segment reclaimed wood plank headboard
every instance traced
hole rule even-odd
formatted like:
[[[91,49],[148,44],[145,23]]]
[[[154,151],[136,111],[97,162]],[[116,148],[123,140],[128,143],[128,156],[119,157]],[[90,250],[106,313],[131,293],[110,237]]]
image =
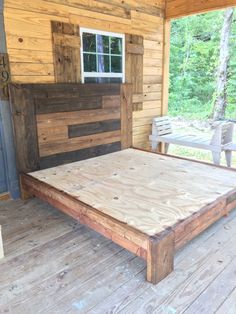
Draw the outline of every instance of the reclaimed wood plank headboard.
[[[132,146],[132,86],[128,84],[66,84],[10,84],[9,89],[15,139],[16,153],[18,170],[21,174],[93,157],[127,148]]]

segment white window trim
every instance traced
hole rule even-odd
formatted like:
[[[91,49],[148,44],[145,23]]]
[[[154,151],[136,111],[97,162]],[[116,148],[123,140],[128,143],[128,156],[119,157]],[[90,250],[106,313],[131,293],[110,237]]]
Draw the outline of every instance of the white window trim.
[[[124,34],[109,32],[92,29],[86,28],[80,28],[81,48],[80,47],[81,63],[81,79],[82,83],[84,83],[85,77],[97,77],[116,78],[122,78],[122,83],[125,83],[125,36]],[[108,73],[88,72],[84,72],[84,65],[83,52],[84,54],[83,47],[83,33],[86,32],[98,35],[103,35],[113,37],[117,37],[122,39],[122,73]],[[93,54],[100,54],[98,53],[90,53]],[[107,55],[111,55],[109,54],[104,54]]]

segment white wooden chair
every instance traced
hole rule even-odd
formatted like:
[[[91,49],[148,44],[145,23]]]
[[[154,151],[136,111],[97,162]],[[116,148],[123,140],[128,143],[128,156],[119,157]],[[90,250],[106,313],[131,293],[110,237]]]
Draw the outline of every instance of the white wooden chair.
[[[232,151],[235,151],[236,153],[236,143],[231,143],[233,142],[226,144],[225,144],[223,148],[223,151],[224,149],[227,165],[229,167],[231,167],[232,161]]]
[[[165,143],[165,152],[167,153],[170,144],[174,144],[184,146],[208,150],[212,152],[213,161],[215,165],[220,165],[221,153],[223,151],[225,151],[228,166],[232,165],[231,164],[232,150],[226,148],[228,144],[232,143],[233,131],[233,123],[229,122],[224,123],[220,123],[215,130],[214,134],[211,138],[204,136],[199,137],[194,135],[186,134],[187,135],[173,134],[172,131],[171,122],[168,116],[153,118],[152,133],[149,138],[152,143],[152,150],[156,150],[159,143]]]

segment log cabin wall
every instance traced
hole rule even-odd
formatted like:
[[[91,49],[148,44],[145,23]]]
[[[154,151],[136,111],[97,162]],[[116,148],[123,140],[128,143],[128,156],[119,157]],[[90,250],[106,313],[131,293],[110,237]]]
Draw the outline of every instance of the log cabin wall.
[[[167,0],[166,3],[166,17],[167,19],[178,18],[192,14],[205,13],[205,12],[219,9],[223,9],[227,7],[236,6],[236,0],[207,0],[203,1],[189,0]]]
[[[164,23],[164,0],[124,0],[102,0],[98,1],[92,0],[33,0],[29,1],[23,0],[5,0],[4,9],[4,18],[12,81],[16,83],[53,83],[57,81],[54,74],[54,63],[52,37],[51,21],[67,23],[77,25],[88,28],[132,35],[134,39],[138,40],[138,36],[142,36],[144,49],[143,60],[140,64],[140,58],[136,58],[138,66],[142,64],[142,68],[139,73],[142,72],[143,83],[142,94],[136,96],[133,114],[133,146],[144,148],[149,148],[149,144],[148,137],[151,131],[151,126],[152,118],[163,113],[162,106],[163,49]],[[127,78],[126,76],[126,82],[130,83]]]

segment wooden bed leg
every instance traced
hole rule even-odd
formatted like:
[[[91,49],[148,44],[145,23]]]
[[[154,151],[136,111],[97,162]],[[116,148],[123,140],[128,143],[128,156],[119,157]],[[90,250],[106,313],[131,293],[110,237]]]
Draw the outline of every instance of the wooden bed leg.
[[[23,180],[22,181],[22,176],[20,176],[20,185],[21,199],[23,200],[27,200],[33,197],[33,194],[32,196],[29,192],[28,193],[24,187]]]
[[[152,282],[150,283],[156,284],[166,277],[169,274],[173,271],[174,265],[174,254],[175,250],[174,241],[174,233],[171,229],[163,232],[160,236],[156,236],[150,237],[148,250],[147,255],[147,281]]]
[[[0,226],[0,258],[1,260],[4,256],[3,244],[2,237],[1,228],[1,224]]]

